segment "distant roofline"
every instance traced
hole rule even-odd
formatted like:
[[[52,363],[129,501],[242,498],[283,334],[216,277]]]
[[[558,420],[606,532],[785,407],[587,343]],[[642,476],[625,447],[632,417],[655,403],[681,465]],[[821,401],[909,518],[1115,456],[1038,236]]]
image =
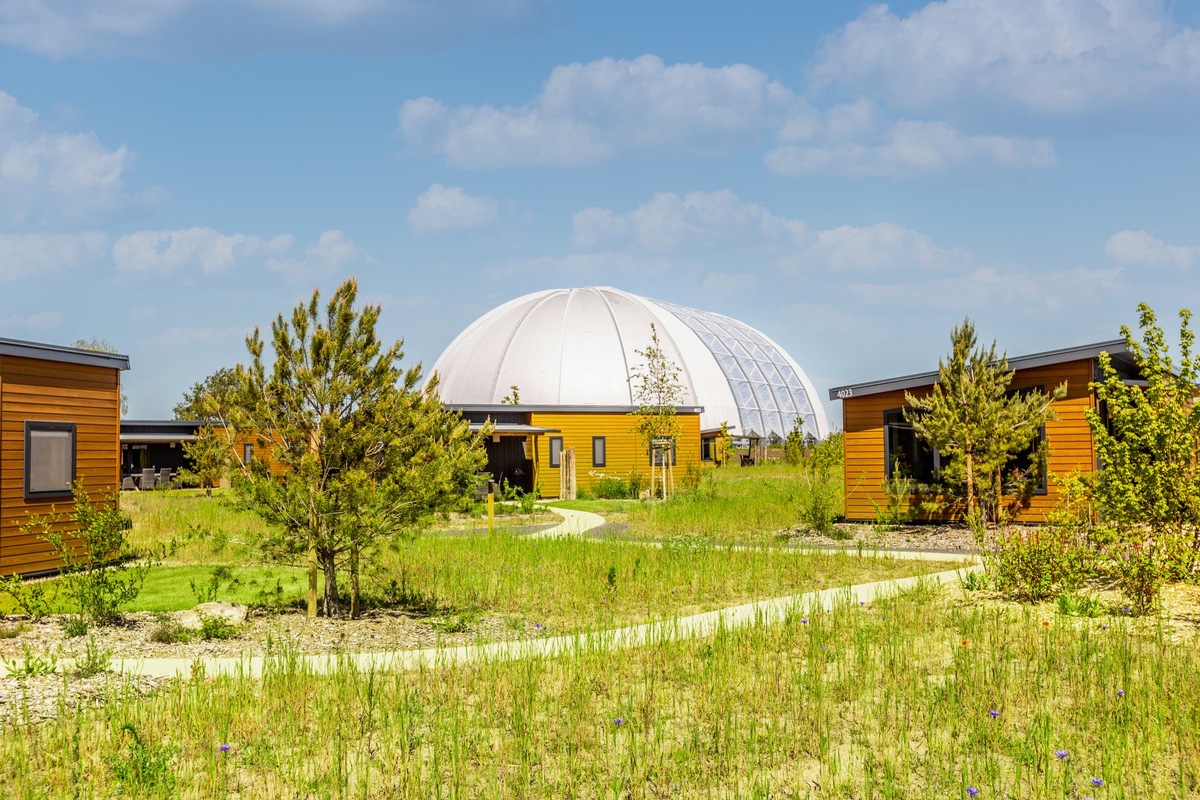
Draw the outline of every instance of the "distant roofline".
[[[0,355],[90,366],[108,367],[124,371],[130,369],[128,356],[119,354],[19,340],[0,338]]]
[[[588,413],[630,413],[637,410],[639,406],[611,405],[565,405],[543,404],[478,404],[445,402],[444,406],[453,410],[488,413],[525,412]],[[675,406],[676,413],[687,414],[698,414],[703,412],[704,407],[699,405]]]
[[[1014,371],[1097,357],[1102,351],[1115,355],[1124,355],[1130,353],[1125,339],[1117,339],[1104,342],[1042,352],[1007,359],[1009,368]],[[834,387],[829,390],[829,399],[836,400],[932,385],[938,382],[938,370],[928,372]]]

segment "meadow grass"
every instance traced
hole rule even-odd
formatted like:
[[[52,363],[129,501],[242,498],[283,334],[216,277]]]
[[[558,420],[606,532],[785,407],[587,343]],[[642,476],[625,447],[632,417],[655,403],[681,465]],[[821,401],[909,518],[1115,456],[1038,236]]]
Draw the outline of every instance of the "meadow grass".
[[[970,786],[983,798],[1195,798],[1200,792],[1200,659],[1194,638],[1177,639],[1159,626],[1122,619],[1044,618],[1030,609],[962,603],[955,594],[926,584],[897,598],[866,605],[841,605],[828,614],[796,607],[783,623],[720,631],[708,637],[609,652],[597,637],[568,655],[385,672],[356,668],[349,661],[329,675],[314,675],[289,653],[276,654],[261,680],[238,676],[184,680],[151,698],[124,696],[115,678],[104,710],[69,712],[56,724],[9,726],[0,733],[0,782],[9,797],[133,795],[171,797],[749,797],[875,798],[965,797]]]

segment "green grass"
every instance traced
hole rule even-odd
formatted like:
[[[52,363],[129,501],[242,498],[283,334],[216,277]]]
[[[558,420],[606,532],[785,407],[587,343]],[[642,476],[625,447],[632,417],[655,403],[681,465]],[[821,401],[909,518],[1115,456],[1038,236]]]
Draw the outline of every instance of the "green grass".
[[[76,785],[84,796],[135,796],[492,797],[813,797],[817,798],[962,797],[970,785],[984,798],[1195,798],[1200,790],[1200,655],[1193,637],[1178,642],[1164,631],[1116,620],[1043,619],[1030,611],[960,604],[927,586],[895,600],[819,613],[797,608],[783,624],[719,632],[711,637],[611,652],[587,645],[566,656],[383,673],[344,665],[332,675],[314,675],[286,655],[274,661],[261,680],[238,676],[189,680],[150,699],[121,698],[118,686],[104,711],[69,714],[57,724],[4,729],[0,736],[0,783],[11,798],[68,795]],[[118,786],[118,767],[142,753],[130,742],[129,725],[138,731],[144,744],[171,755],[147,779]]]

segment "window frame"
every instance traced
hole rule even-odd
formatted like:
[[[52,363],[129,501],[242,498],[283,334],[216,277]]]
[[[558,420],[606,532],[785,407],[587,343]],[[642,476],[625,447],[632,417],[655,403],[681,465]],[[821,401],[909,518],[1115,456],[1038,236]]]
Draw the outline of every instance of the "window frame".
[[[592,467],[606,467],[606,436],[592,436]],[[599,452],[599,458],[596,457]]]
[[[77,480],[78,440],[76,423],[71,422],[26,420],[24,424],[24,455],[23,496],[26,501],[48,499],[73,497],[72,486]],[[69,479],[65,487],[48,489],[31,490],[31,479],[33,464],[33,452],[32,441],[34,432],[67,432],[69,436]]]
[[[549,465],[552,469],[561,467],[561,462],[563,447],[563,436],[552,436],[548,438],[548,451]]]
[[[253,460],[255,447],[253,442],[243,442],[243,464],[250,465]]]
[[[899,407],[883,411],[884,465],[885,480],[893,480],[895,463],[897,459],[893,458],[892,437],[893,429],[908,431],[917,443],[929,450],[932,467],[929,476],[912,474],[906,476],[914,482],[913,492],[917,492],[922,485],[932,485],[936,483],[941,472],[940,454],[937,449],[924,444],[910,423],[905,420],[904,413],[907,407]]]
[[[651,467],[657,467],[666,466],[666,464],[660,463],[656,463],[655,457],[656,449],[651,442],[648,451],[648,462]],[[672,444],[670,450],[671,457],[670,464],[672,467],[677,465],[677,441],[672,438]]]

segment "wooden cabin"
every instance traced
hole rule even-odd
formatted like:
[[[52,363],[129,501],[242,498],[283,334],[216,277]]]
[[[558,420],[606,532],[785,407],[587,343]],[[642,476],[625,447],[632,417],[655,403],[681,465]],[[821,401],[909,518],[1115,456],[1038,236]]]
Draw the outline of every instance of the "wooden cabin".
[[[875,521],[878,509],[889,507],[884,484],[900,468],[918,484],[935,480],[939,456],[920,440],[903,418],[907,393],[920,397],[928,395],[939,378],[937,371],[832,388],[829,399],[843,402],[845,516],[850,521]],[[1059,503],[1060,493],[1053,476],[1064,476],[1076,471],[1087,473],[1097,469],[1095,446],[1085,412],[1098,406],[1090,384],[1101,379],[1097,356],[1107,351],[1119,373],[1130,382],[1139,379],[1124,339],[1100,343],[1008,359],[1013,375],[1010,391],[1036,387],[1049,392],[1066,380],[1067,395],[1052,403],[1057,419],[1046,422],[1044,434],[1049,449],[1043,486],[1025,501],[1012,498],[1016,521],[1039,523]],[[960,510],[944,508],[919,512],[917,518],[924,521],[949,521],[962,518]],[[913,492],[908,506],[916,507],[923,501],[941,502],[940,496]]]
[[[50,545],[33,533],[23,530],[32,515],[47,515],[54,511],[65,518],[73,508],[71,484],[81,480],[94,502],[120,486],[120,372],[129,368],[128,356],[5,339],[0,339],[0,576],[49,572],[60,566]],[[68,531],[71,523],[65,520],[61,526]]]
[[[630,415],[636,408],[631,406],[477,405],[447,404],[450,408],[460,411],[476,431],[489,421],[493,428],[491,440],[487,443],[488,469],[494,481],[518,487],[527,492],[537,491],[544,498],[559,498],[564,451],[573,447],[575,454],[575,484],[578,490],[590,491],[604,476],[628,481],[631,473],[638,472],[648,484],[652,463],[652,455],[632,430],[635,422]],[[676,487],[689,466],[701,467],[700,407],[686,406],[675,409],[683,433],[672,452]]]

